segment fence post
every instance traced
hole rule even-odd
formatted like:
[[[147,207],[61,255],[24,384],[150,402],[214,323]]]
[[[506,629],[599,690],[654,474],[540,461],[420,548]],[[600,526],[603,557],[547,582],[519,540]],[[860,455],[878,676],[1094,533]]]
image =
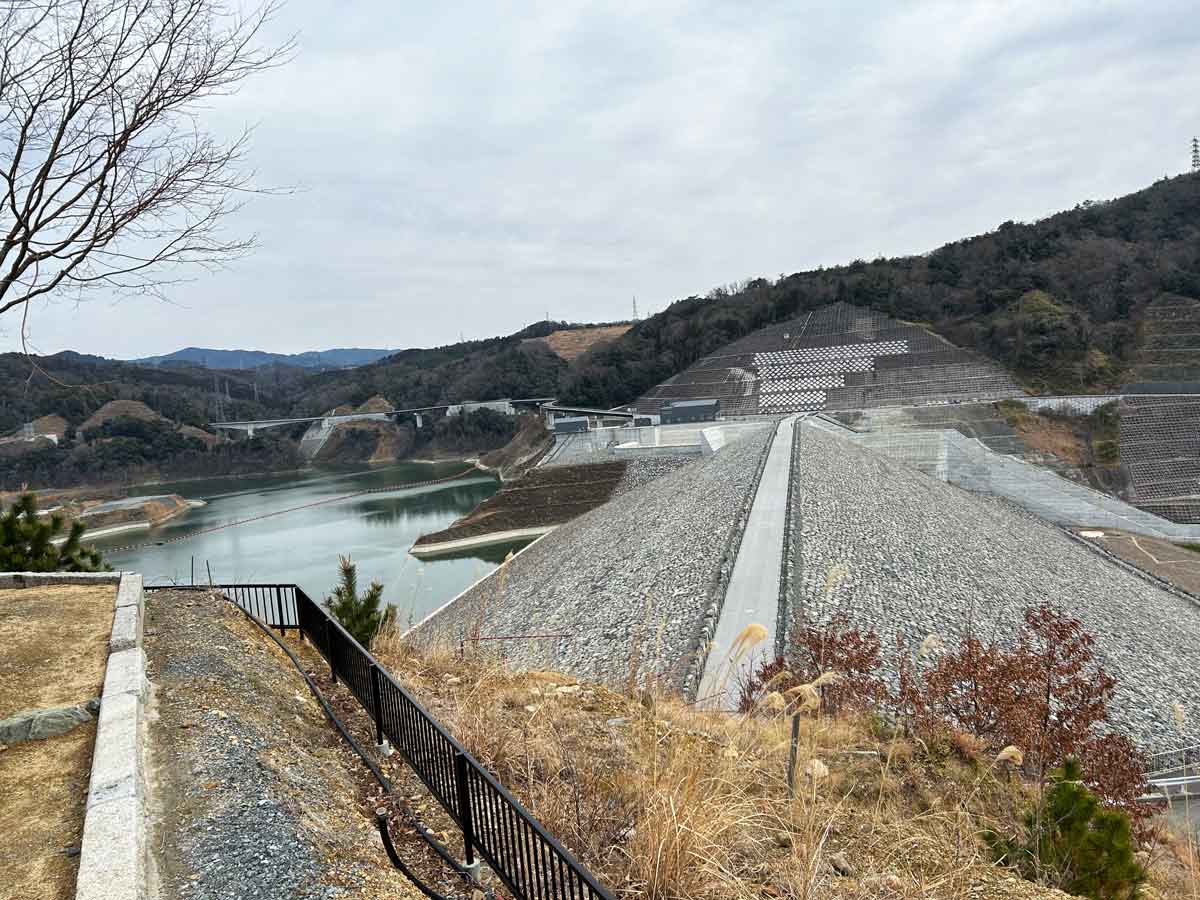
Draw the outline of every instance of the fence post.
[[[376,741],[377,747],[381,748],[385,746],[385,740],[382,728],[382,721],[381,698],[379,669],[376,663],[372,662],[369,667],[370,675],[373,712],[376,728]]]
[[[307,623],[311,619],[304,613],[302,613],[302,604],[308,600],[307,596],[298,585],[293,585],[293,593],[297,620],[296,623],[296,630],[301,643],[305,643],[309,636],[306,631]]]
[[[792,723],[789,758],[787,774],[787,781],[788,797],[795,797],[795,773],[798,744],[800,720],[799,714],[795,714],[792,719]]]
[[[468,778],[468,762],[463,752],[455,750],[454,765],[457,799],[457,804],[464,843],[464,866],[472,872],[474,880],[478,881],[478,866],[474,854],[475,835],[469,797]]]
[[[282,592],[281,586],[275,585],[275,593],[277,616],[277,625],[281,635],[286,635],[286,627],[283,613]]]
[[[330,620],[327,616],[324,620],[324,638],[328,654],[331,673],[331,682],[336,685],[337,681],[336,653],[332,635],[333,631]]]

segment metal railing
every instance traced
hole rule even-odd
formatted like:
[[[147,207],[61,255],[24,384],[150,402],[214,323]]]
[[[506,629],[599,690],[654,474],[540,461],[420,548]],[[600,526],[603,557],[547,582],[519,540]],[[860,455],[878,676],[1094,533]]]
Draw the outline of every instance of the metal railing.
[[[1151,778],[1164,775],[1176,775],[1189,771],[1200,772],[1200,745],[1191,745],[1168,751],[1162,751],[1148,756],[1147,777]],[[1200,780],[1200,774],[1192,774],[1193,779]]]
[[[314,645],[328,663],[333,681],[341,679],[373,720],[379,745],[386,739],[399,752],[462,831],[466,865],[475,865],[477,852],[516,897],[525,900],[612,900],[611,894],[538,823],[536,819],[415,700],[343,627],[296,585],[230,584],[215,586],[240,607],[282,633],[293,627]]]

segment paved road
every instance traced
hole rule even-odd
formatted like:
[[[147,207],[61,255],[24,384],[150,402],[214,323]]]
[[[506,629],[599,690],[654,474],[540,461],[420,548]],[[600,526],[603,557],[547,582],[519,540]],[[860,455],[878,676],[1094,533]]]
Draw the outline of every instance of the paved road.
[[[735,708],[740,680],[768,654],[773,652],[778,611],[779,584],[784,542],[795,416],[782,421],[769,452],[730,579],[721,615],[704,671],[698,696],[709,706]],[[729,652],[738,636],[747,626],[756,623],[766,628],[767,637],[743,660],[731,660]]]

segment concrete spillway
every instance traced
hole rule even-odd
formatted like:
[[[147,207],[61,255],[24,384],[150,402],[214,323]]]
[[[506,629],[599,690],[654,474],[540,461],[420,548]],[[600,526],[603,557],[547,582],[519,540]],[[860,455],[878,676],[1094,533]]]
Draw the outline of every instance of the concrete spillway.
[[[707,657],[698,695],[703,702],[722,708],[736,708],[738,688],[762,661],[761,648],[772,654],[776,643],[775,631],[779,608],[780,582],[788,514],[788,485],[792,467],[794,417],[780,422],[762,472],[725,595],[721,613]],[[766,637],[743,655],[730,656],[740,634],[754,623],[766,629]]]

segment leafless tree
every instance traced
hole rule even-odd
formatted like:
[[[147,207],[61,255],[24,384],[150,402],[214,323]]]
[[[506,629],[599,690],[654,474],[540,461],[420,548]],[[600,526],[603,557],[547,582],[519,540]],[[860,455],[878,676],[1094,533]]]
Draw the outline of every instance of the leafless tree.
[[[210,99],[232,93],[246,77],[286,61],[294,45],[261,47],[261,33],[275,6],[265,5],[242,15],[217,0],[0,0],[0,315],[20,308],[27,317],[30,301],[49,293],[97,288],[156,293],[185,265],[215,266],[247,252],[255,239],[223,237],[218,226],[253,187],[243,161],[247,134],[225,143],[201,129],[199,116]]]

